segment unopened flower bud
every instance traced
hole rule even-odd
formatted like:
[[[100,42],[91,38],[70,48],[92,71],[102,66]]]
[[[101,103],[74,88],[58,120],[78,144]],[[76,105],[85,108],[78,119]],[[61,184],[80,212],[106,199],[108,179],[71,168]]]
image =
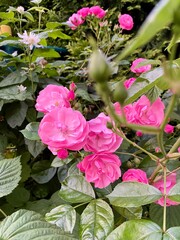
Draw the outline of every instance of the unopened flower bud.
[[[133,160],[136,165],[139,165],[141,162],[139,158],[135,157],[134,160]]]
[[[89,77],[94,81],[99,82],[97,83],[102,83],[108,80],[108,79],[111,74],[111,69],[110,65],[107,60],[104,54],[103,54],[99,49],[94,51],[90,58],[89,67]]]
[[[122,106],[124,102],[128,95],[126,88],[125,88],[123,83],[121,82],[119,82],[116,87],[113,93],[113,97],[114,101],[119,102]]]

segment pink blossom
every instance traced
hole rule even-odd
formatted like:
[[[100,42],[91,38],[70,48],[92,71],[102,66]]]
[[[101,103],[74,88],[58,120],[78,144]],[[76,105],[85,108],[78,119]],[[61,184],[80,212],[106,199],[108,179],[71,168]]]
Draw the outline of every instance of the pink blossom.
[[[123,181],[126,182],[124,181],[128,182],[127,181],[139,182],[143,183],[148,184],[148,180],[147,176],[145,172],[139,169],[128,169],[124,174],[122,178]]]
[[[55,108],[59,108],[66,107],[68,108],[71,107],[69,100],[69,92],[70,92],[66,87],[49,84],[41,91],[40,91],[38,96],[36,100],[36,104],[35,106],[36,110],[42,112],[46,114],[47,113],[51,111]]]
[[[139,58],[133,61],[131,66],[130,69],[131,71],[138,74],[138,75],[140,74],[148,71],[151,70],[151,64],[145,65],[146,66],[137,67],[139,63],[140,63],[146,60],[147,59],[141,58]]]
[[[75,90],[77,87],[75,83],[73,82],[69,85],[69,89],[73,91],[75,91]]]
[[[69,101],[73,101],[75,99],[75,95],[74,91],[70,90],[68,94],[68,99]]]
[[[140,137],[144,136],[143,135],[142,131],[136,131],[136,136]]]
[[[170,190],[176,183],[176,173],[171,173],[168,177],[167,175],[166,182],[166,193],[168,194]],[[162,179],[158,181],[154,183],[153,182],[153,186],[160,190],[164,195],[164,180]],[[166,204],[167,206],[176,205],[180,204],[180,203],[173,201],[167,198],[166,200]],[[156,201],[156,203],[162,206],[164,206],[164,197],[161,197],[160,199]]]
[[[65,149],[61,149],[57,152],[57,156],[61,159],[66,159],[68,156],[68,151]]]
[[[124,87],[127,89],[129,89],[131,86],[136,80],[136,78],[130,78],[124,82]]]
[[[37,34],[36,34],[32,32],[28,33],[30,34],[28,35],[27,31],[23,31],[25,32],[22,34],[18,33],[16,34],[20,37],[18,38],[22,38],[22,40],[18,40],[23,43],[24,43],[24,44],[29,46],[30,50],[34,49],[32,48],[35,47],[37,48],[40,47],[42,46],[37,44],[40,42],[40,39]]]
[[[180,154],[180,147],[178,147],[178,151]]]
[[[88,122],[89,126],[89,132],[87,140],[87,142],[84,147],[85,151],[88,151],[96,153],[103,152],[109,152],[111,153],[116,151],[122,143],[123,139],[114,133],[113,133],[111,129],[108,129],[106,125],[109,120],[110,122],[110,118],[103,113],[100,113],[96,118],[91,120]]]
[[[132,104],[126,105],[127,106],[123,107],[124,113],[126,117],[126,120],[130,123],[142,125],[148,125],[156,127],[159,127],[161,124],[164,118],[164,109],[165,107],[163,103],[160,98],[159,98],[151,104],[148,98],[144,95],[140,97],[141,98]],[[122,112],[120,104],[117,101],[115,104],[114,102],[114,107],[117,114],[122,115]]]
[[[97,17],[97,18],[102,19],[106,14],[106,12],[99,6],[94,6],[90,8],[90,14]]]
[[[132,29],[134,24],[133,19],[129,14],[122,14],[124,15],[120,15],[119,19],[118,17],[118,21],[119,23],[121,28],[126,30],[130,30]]]
[[[97,154],[92,154],[85,157],[82,162],[81,162],[76,166],[81,170],[79,171],[85,172],[85,176],[87,181],[89,182],[93,182],[97,188],[104,188],[116,180],[121,176],[120,165],[121,167],[121,162],[117,155],[110,153],[101,153]]]
[[[167,132],[165,133],[170,134],[174,132],[174,126],[173,126],[169,124],[167,124],[164,129],[164,132]]]
[[[138,100],[138,101],[133,104],[133,106],[135,113],[135,121],[134,123],[142,125],[148,125],[158,127],[160,126],[164,118],[164,109],[165,107],[163,103],[159,97],[158,99],[151,104],[148,98],[144,95]]]
[[[70,27],[74,30],[80,25],[84,23],[84,21],[81,15],[74,13],[68,20],[67,24],[71,26]]]
[[[160,147],[156,147],[155,150],[156,153],[162,152],[161,151]]]
[[[89,129],[89,127],[85,119],[82,114],[78,111],[74,110],[71,108],[61,107],[63,108],[56,108],[51,111],[44,116],[40,123],[38,133],[43,143],[49,146],[49,148],[53,150],[58,152],[58,150],[62,149],[73,150],[77,151],[83,148],[86,142],[87,137]]]
[[[89,7],[85,7],[83,8],[79,10],[78,9],[77,15],[78,13],[81,17],[82,15],[82,18],[86,18],[90,13],[90,8]]]

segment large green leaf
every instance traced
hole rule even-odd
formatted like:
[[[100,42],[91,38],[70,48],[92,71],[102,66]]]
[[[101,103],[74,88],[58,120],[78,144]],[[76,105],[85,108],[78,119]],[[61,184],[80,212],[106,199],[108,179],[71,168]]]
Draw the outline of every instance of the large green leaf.
[[[76,222],[76,212],[72,206],[65,204],[67,205],[63,204],[65,205],[61,205],[53,209],[48,213],[47,213],[45,217],[46,221],[47,221],[52,224],[55,224],[63,230],[63,231],[72,233],[73,230]]]
[[[22,187],[17,187],[12,193],[7,196],[6,197],[7,202],[14,207],[20,207],[24,205],[29,199],[30,198],[30,194],[29,191]]]
[[[172,187],[168,194],[168,198],[174,201],[179,202],[180,202],[180,182],[178,183],[177,184],[173,186],[173,189]]]
[[[84,202],[88,202],[95,198],[95,194],[93,189],[90,183],[88,183],[82,175],[70,175],[72,176],[68,176],[62,184],[60,192],[60,197],[64,200],[68,202],[75,203]]]
[[[17,186],[19,181],[20,181],[21,169],[20,157],[16,157],[16,158],[0,160],[0,197],[6,196],[7,195],[11,193]]]
[[[24,91],[20,92],[18,88],[18,85],[12,85],[14,86],[9,86],[1,88],[0,91],[0,99],[7,100],[14,100],[25,101],[23,100],[28,99],[33,100],[31,92],[27,91]]]
[[[166,216],[167,214],[166,224],[167,228],[168,228],[176,226],[180,226],[180,205],[176,206],[168,206],[166,209]],[[163,207],[157,204],[151,204],[150,206],[149,215],[151,220],[156,223],[160,226],[162,227],[163,223]]]
[[[129,220],[137,219],[141,219],[142,217],[142,207],[136,207],[126,208],[118,207],[114,206],[113,208],[125,218]]]
[[[59,38],[64,39],[67,40],[65,39],[70,39],[70,36],[67,35],[63,33],[62,32],[60,29],[55,29],[57,30],[53,30],[49,31],[48,36],[54,39]]]
[[[55,227],[53,227],[50,223],[43,221],[41,215],[36,213],[32,211],[24,210],[19,210],[3,220],[0,224],[0,239],[3,240],[43,240],[60,240],[58,239],[65,240],[75,240],[75,239],[71,234],[65,233],[59,229]]]
[[[80,239],[83,240],[92,240],[97,239],[101,240],[105,239],[108,234],[113,230],[114,224],[114,218],[112,210],[108,204],[104,201],[100,199],[96,199],[98,200],[92,200],[82,213],[80,223]]]
[[[23,135],[24,137],[30,140],[40,140],[38,133],[39,123],[40,122],[32,122],[28,124],[25,129],[20,131]]]
[[[28,105],[24,102],[14,102],[6,106],[5,113],[5,117],[8,123],[11,127],[11,128],[15,128],[17,126],[21,126],[23,122],[25,119],[28,107]]]
[[[151,221],[147,220],[133,220],[125,222],[118,227],[112,232],[110,234],[106,239],[107,240],[162,240],[162,231],[160,227],[156,224]]]
[[[157,200],[162,196],[162,193],[156,188],[150,185],[137,182],[122,182],[117,185],[111,194],[107,195],[107,197],[110,201],[111,204],[115,206],[123,207],[127,208],[128,207],[138,207],[143,205],[148,204]]]
[[[27,78],[27,75],[26,74],[22,75],[22,73],[18,70],[16,71],[11,73],[0,82],[0,87],[3,87],[10,86],[23,83]]]
[[[172,22],[174,13],[179,7],[180,5],[180,0],[173,0],[175,1],[169,0],[161,0],[154,8],[149,15],[143,24],[140,28],[137,34],[137,35],[128,45],[117,58],[117,62],[121,60],[130,54],[136,49],[142,46],[151,40],[156,34],[158,32],[166,26]]]
[[[27,146],[29,151],[33,156],[34,157],[36,158],[46,147],[42,142],[33,140],[25,139],[25,142]]]
[[[173,227],[169,229],[168,229],[165,233],[163,237],[163,240],[179,240],[180,238],[180,227]]]
[[[37,57],[52,58],[59,58],[60,56],[58,52],[57,53],[54,49],[40,48],[36,49],[38,48],[36,48],[33,53],[33,59],[34,61]]]

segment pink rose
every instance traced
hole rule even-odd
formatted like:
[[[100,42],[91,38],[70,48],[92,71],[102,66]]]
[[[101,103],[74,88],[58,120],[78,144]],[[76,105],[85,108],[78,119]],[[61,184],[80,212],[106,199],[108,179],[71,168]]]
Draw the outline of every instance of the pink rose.
[[[79,10],[78,10],[77,14],[81,15],[83,17],[81,18],[86,18],[90,13],[90,8],[89,7],[85,7],[83,8]]]
[[[39,94],[36,100],[36,104],[35,107],[37,111],[45,113],[45,114],[51,111],[55,108],[67,107],[67,108],[71,107],[70,103],[68,99],[69,90],[66,87],[49,84],[43,90],[39,92]]]
[[[155,102],[154,102],[151,104],[148,98],[144,95],[140,97],[141,98],[132,104],[127,105],[124,107],[123,108],[126,119],[129,123],[132,123],[142,125],[148,125],[158,127],[160,126],[164,118],[164,109],[165,107],[163,103],[159,97]],[[117,114],[122,115],[122,112],[120,104],[117,101],[115,104],[114,102],[114,107]]]
[[[146,66],[137,67],[139,63],[140,63],[146,60],[147,59],[141,58],[139,58],[133,61],[131,66],[130,69],[131,71],[138,74],[138,75],[140,74],[148,71],[151,70],[151,64],[145,65]]]
[[[68,24],[72,29],[73,30],[74,30],[80,25],[84,23],[84,21],[81,15],[74,13],[68,20],[67,24],[68,22]]]
[[[98,154],[92,154],[85,157],[82,162],[80,162],[77,166],[80,170],[81,171],[85,173],[86,180],[89,182],[93,182],[97,188],[104,188],[108,186],[111,183],[118,179],[121,175],[120,166],[121,166],[121,162],[117,155],[109,153],[100,153]]]
[[[158,127],[160,126],[164,118],[164,109],[165,107],[163,103],[159,97],[155,102],[154,102],[151,104],[148,98],[144,95],[138,100],[138,101],[133,104],[133,107],[136,114],[135,115],[135,121],[134,123],[142,125],[148,125]]]
[[[173,126],[169,124],[167,124],[164,129],[164,132],[167,132],[165,133],[170,134],[174,132],[174,126]]]
[[[88,136],[87,141],[84,147],[85,151],[88,151],[96,153],[103,152],[114,152],[118,149],[121,144],[123,140],[123,139],[114,133],[113,133],[111,129],[108,129],[106,125],[109,120],[110,122],[110,118],[103,113],[100,113],[96,118],[91,120],[88,122],[89,126],[89,132]]]
[[[130,78],[124,82],[124,87],[127,89],[129,89],[131,86],[136,80],[136,78]]]
[[[118,19],[118,23],[119,22],[121,28],[126,30],[130,30],[132,29],[134,24],[133,19],[129,14],[125,14],[121,15]]]
[[[75,90],[77,87],[75,83],[73,82],[69,85],[69,89],[73,91],[75,91]]]
[[[170,190],[176,183],[176,173],[173,173],[168,176],[167,175],[166,184],[166,193],[168,194]],[[153,182],[153,186],[160,190],[164,195],[164,180],[162,179],[158,181],[154,183]],[[166,204],[167,206],[176,205],[180,204],[180,203],[173,201],[167,198],[166,200]],[[160,198],[160,199],[156,201],[156,203],[162,206],[164,206],[164,197]]]
[[[85,119],[81,113],[70,108],[67,108],[64,107],[60,108],[56,108],[50,112],[46,114],[40,123],[38,133],[43,143],[49,146],[49,148],[53,150],[54,152],[59,150],[62,149],[74,150],[77,151],[83,148],[86,142],[87,136],[88,135],[89,127]]]
[[[99,6],[94,6],[90,8],[90,14],[95,16],[100,19],[102,19],[106,14],[106,12]]]
[[[68,156],[68,151],[65,149],[61,149],[57,152],[57,156],[61,159],[66,159]]]
[[[123,176],[122,179],[125,183],[126,180],[126,182],[128,181],[139,182],[143,183],[148,184],[148,180],[147,176],[145,172],[139,169],[130,169],[126,171]]]
[[[136,136],[140,137],[144,136],[143,135],[142,131],[136,131]]]
[[[136,119],[135,118],[136,113],[134,109],[132,104],[128,104],[130,105],[125,105],[127,106],[123,107],[124,113],[126,117],[126,120],[130,123],[134,123]],[[121,107],[119,103],[120,102],[116,102],[115,104],[114,102],[114,107],[117,114],[122,115],[122,112]]]

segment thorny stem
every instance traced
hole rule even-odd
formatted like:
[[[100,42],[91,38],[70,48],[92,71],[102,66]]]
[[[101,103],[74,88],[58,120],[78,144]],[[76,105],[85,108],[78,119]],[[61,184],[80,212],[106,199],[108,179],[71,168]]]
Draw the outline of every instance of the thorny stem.
[[[164,166],[163,171],[164,185],[164,199],[163,214],[163,232],[167,231],[166,230],[166,216],[167,218],[166,214],[167,216],[166,212],[167,206],[166,205],[167,195],[166,182],[167,174],[167,170],[166,166]]]

